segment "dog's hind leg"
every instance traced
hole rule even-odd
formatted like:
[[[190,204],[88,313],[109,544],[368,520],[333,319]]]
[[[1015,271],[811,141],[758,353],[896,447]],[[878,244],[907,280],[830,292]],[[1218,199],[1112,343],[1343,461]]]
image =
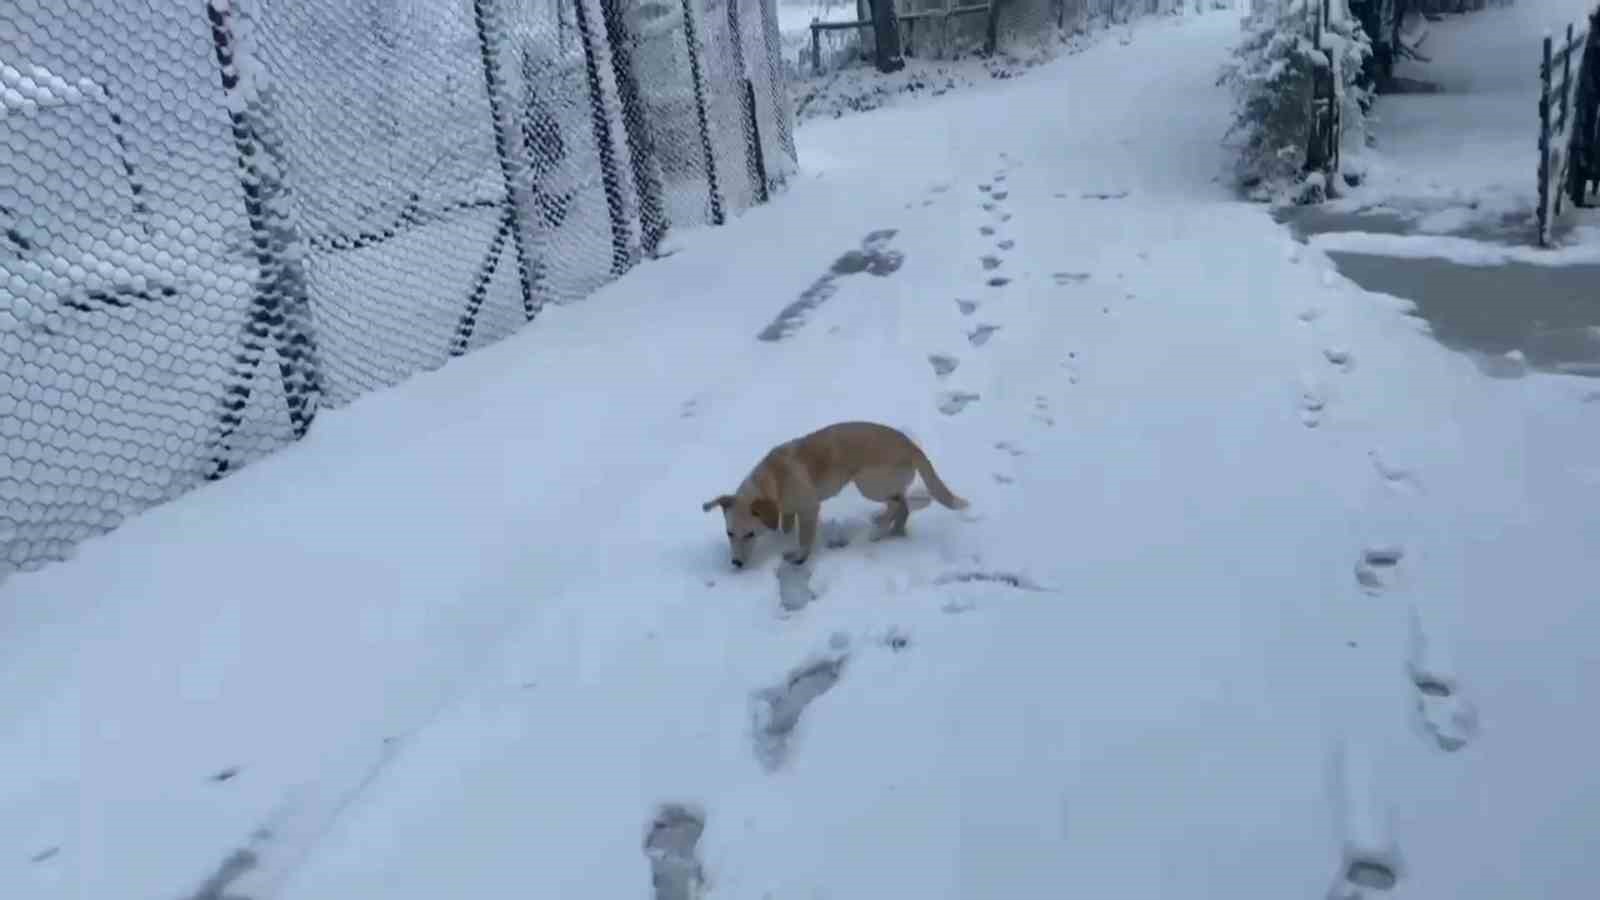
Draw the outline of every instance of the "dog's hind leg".
[[[882,515],[888,525],[887,534],[894,536],[906,536],[906,528],[910,512],[910,508],[904,496],[891,497],[887,503],[885,511]]]
[[[885,508],[873,517],[873,522],[880,530],[879,538],[885,533],[900,536],[905,535],[910,509],[905,493],[915,478],[915,471],[910,468],[883,467],[865,470],[856,477],[855,484],[864,497],[884,503]]]

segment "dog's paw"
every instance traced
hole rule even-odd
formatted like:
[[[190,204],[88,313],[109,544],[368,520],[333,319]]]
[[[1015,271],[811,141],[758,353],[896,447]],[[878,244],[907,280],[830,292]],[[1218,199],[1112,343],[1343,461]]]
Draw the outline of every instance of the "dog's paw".
[[[790,550],[784,552],[783,559],[788,563],[795,566],[803,566],[806,562],[809,555],[807,552],[799,550]]]

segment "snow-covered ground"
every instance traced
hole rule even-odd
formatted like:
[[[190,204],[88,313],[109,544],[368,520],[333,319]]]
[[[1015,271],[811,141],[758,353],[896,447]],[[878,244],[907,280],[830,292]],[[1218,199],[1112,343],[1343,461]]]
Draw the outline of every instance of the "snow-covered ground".
[[[1367,177],[1364,186],[1328,206],[1329,211],[1362,209],[1396,214],[1408,220],[1418,234],[1386,241],[1390,244],[1452,256],[1450,243],[1431,240],[1430,235],[1454,235],[1527,243],[1536,236],[1539,70],[1542,40],[1547,33],[1561,38],[1569,24],[1582,28],[1595,0],[1521,0],[1513,5],[1425,21],[1418,17],[1413,27],[1427,61],[1401,60],[1395,72],[1420,90],[1379,97],[1373,131],[1377,146],[1355,164]],[[1568,223],[1571,244],[1600,244],[1600,218],[1581,211]]]
[[[1234,14],[1138,22],[1129,33],[1017,79],[801,129],[802,173],[783,196],[725,228],[681,235],[679,249],[510,338],[322,417],[309,439],[88,542],[74,561],[10,578],[0,594],[0,897],[649,897],[701,879],[709,897],[1208,897],[1587,898],[1600,894],[1600,776],[1593,764],[1600,565],[1600,394],[1593,381],[1542,375],[1495,381],[1432,341],[1402,301],[1363,293],[1222,183],[1228,103],[1214,76],[1239,31]],[[912,431],[971,510],[917,512],[907,539],[872,544],[859,535],[869,505],[851,494],[826,507],[835,538],[802,577],[729,569],[719,521],[699,503],[734,486],[766,447],[833,420],[878,418]],[[783,341],[755,339],[788,308],[796,314]],[[866,254],[869,272],[827,274],[851,250]]]

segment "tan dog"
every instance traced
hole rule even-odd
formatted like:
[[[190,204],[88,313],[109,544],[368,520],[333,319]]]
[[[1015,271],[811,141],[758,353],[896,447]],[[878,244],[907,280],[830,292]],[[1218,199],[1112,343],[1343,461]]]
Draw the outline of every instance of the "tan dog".
[[[894,428],[872,422],[854,421],[833,424],[771,449],[743,481],[734,495],[722,495],[702,504],[705,512],[719,506],[723,510],[733,567],[744,568],[756,537],[761,531],[791,530],[791,520],[798,521],[798,547],[785,552],[784,560],[797,565],[804,564],[815,544],[821,504],[853,482],[864,497],[885,503],[885,509],[873,519],[878,526],[888,526],[890,534],[904,535],[911,510],[927,505],[927,498],[907,498],[906,491],[919,473],[934,500],[955,511],[967,507],[967,501],[953,494],[939,477],[927,455],[907,436]]]

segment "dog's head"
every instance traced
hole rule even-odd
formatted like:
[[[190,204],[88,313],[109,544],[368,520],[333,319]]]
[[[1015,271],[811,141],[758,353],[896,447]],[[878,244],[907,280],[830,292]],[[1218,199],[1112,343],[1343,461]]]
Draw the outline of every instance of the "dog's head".
[[[739,497],[724,494],[704,503],[702,507],[704,512],[720,507],[724,517],[726,534],[730,549],[731,563],[736,569],[742,569],[748,561],[757,535],[764,530],[777,530],[779,526],[779,511],[777,505],[769,499]]]

